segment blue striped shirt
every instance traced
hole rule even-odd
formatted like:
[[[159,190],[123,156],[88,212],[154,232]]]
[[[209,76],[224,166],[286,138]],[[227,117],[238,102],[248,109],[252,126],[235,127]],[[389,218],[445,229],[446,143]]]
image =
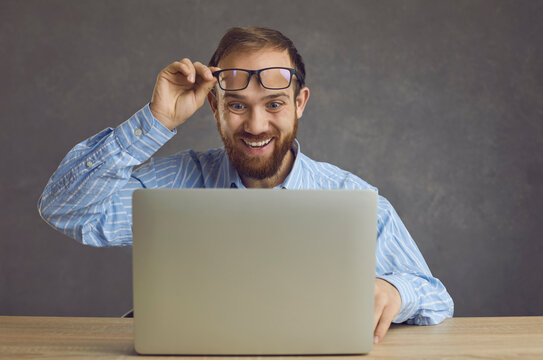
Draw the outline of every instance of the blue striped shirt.
[[[132,245],[132,218],[131,203],[133,190],[142,188],[245,188],[223,148],[200,152],[189,150],[161,158],[150,158],[154,153],[177,133],[168,129],[152,116],[148,104],[129,119],[114,129],[109,128],[75,146],[63,160],[51,178],[38,202],[38,209],[43,219],[54,228],[84,244],[95,246],[115,246]],[[432,275],[419,250],[391,204],[383,197],[379,195],[376,258],[376,276],[393,284],[399,291],[402,302],[401,309],[393,321],[422,325],[436,324],[453,314],[453,302],[442,283]],[[295,160],[291,171],[283,183],[276,188],[291,189],[377,189],[354,175],[329,164],[314,161],[302,154],[297,140],[294,147]]]

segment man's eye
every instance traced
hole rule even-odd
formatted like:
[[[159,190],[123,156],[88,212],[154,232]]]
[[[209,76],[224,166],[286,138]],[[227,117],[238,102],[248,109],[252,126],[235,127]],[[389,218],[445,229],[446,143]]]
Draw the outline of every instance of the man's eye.
[[[268,104],[268,107],[273,110],[276,110],[280,108],[282,104],[279,102],[272,102]]]
[[[233,103],[229,104],[229,106],[231,109],[235,111],[239,111],[244,110],[245,106],[243,104],[237,103]]]

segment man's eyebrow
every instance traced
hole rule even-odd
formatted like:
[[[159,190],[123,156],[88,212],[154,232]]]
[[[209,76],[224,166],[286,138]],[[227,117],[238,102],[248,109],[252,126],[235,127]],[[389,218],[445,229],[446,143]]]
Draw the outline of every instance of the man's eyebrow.
[[[245,97],[236,93],[229,92],[225,92],[224,96],[222,97],[227,98],[242,99]]]
[[[274,99],[283,97],[290,98],[288,94],[284,92],[279,92],[281,93],[276,93],[265,96],[264,99]]]
[[[289,98],[289,97],[288,93],[284,92],[278,92],[280,93],[276,93],[265,96],[262,98],[265,100],[275,99],[283,97]],[[224,96],[225,100],[227,98],[239,99],[241,100],[246,98],[246,96],[241,95],[237,93],[229,92],[225,92]]]

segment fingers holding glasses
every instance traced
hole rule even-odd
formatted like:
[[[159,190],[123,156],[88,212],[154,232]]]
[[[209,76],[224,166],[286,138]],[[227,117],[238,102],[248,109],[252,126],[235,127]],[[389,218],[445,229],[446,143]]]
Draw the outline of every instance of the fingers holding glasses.
[[[202,78],[203,81],[213,81],[214,77],[212,73],[214,71],[207,66],[199,62],[196,62],[193,64],[196,72],[196,75]]]
[[[217,82],[216,78],[215,78],[212,73],[220,68],[209,67],[199,62],[195,62],[194,65],[196,76],[194,91],[195,99],[198,104],[203,104],[208,94]]]
[[[185,58],[180,61],[173,63],[174,67],[186,80],[190,84],[201,84],[208,81],[213,81],[214,78],[212,74],[212,70],[210,68],[198,61],[194,62],[187,58]]]
[[[197,90],[203,85],[211,88],[215,82],[215,77],[213,76],[213,72],[220,69],[215,67],[209,67],[199,62],[192,62],[189,58],[185,58],[180,61],[171,64],[171,73],[177,75],[179,84],[188,90],[193,88]]]
[[[182,59],[184,60],[174,62],[169,65],[159,73],[159,80],[162,75],[167,79],[173,84],[180,86],[187,86],[194,83],[194,68],[192,64],[189,59]]]
[[[157,78],[150,105],[151,111],[155,117],[171,130],[183,123],[203,105],[206,96],[216,82],[211,69],[199,62],[192,62],[188,57],[181,60],[173,62],[161,71]]]

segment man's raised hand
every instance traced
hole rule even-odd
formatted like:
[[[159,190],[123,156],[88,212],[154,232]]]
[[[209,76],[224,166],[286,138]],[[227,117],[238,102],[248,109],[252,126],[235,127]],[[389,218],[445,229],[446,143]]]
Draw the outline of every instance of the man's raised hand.
[[[216,79],[211,73],[220,69],[216,67],[208,67],[199,62],[191,62],[191,60],[185,58],[169,65],[158,74],[150,105],[151,111],[154,117],[171,130],[182,124],[202,106],[205,100],[207,95],[216,83]]]

